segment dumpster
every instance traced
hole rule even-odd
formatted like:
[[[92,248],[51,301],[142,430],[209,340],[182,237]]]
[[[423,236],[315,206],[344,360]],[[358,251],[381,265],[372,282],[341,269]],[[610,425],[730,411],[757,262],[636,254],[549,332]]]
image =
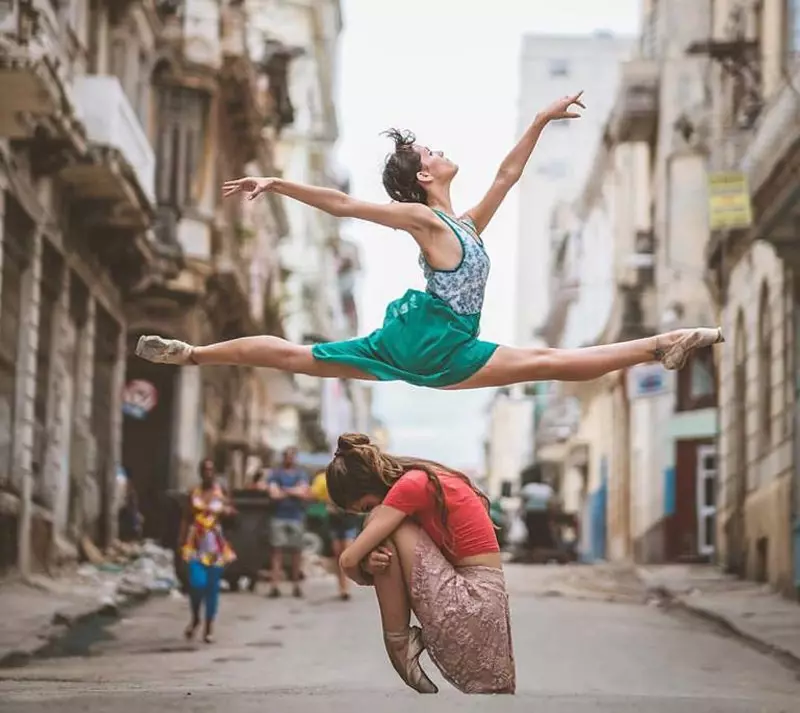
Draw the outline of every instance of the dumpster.
[[[234,490],[231,494],[231,503],[237,513],[222,524],[224,533],[237,556],[235,560],[226,566],[224,576],[232,591],[238,591],[240,579],[247,578],[250,591],[255,591],[259,571],[270,569],[271,549],[269,539],[269,528],[272,504],[268,494],[263,491],[250,489]]]

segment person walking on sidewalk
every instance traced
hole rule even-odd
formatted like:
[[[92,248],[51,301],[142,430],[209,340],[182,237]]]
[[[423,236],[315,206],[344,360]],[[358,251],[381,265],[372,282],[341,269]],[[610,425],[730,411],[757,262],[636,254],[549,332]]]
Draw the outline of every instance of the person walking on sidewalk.
[[[364,528],[341,556],[340,563],[348,577],[360,585],[374,585],[378,601],[386,650],[394,667],[406,684],[421,693],[438,693],[438,689],[421,668],[419,658],[424,649],[447,680],[463,693],[515,693],[515,669],[508,599],[495,528],[489,516],[489,501],[464,474],[433,461],[388,455],[372,444],[365,434],[344,434],[339,438],[337,450],[326,471],[329,496],[340,508],[352,512],[369,512]],[[412,610],[422,627],[409,626]]]
[[[284,553],[291,552],[291,580],[293,584],[293,596],[302,598],[302,591],[300,586],[303,540],[305,529],[306,503],[310,496],[310,485],[308,476],[305,471],[296,465],[297,449],[287,448],[283,454],[281,467],[274,469],[267,480],[270,497],[276,502],[270,523],[270,542],[272,550],[272,585],[269,595],[272,599],[281,596],[279,585],[284,573]]]
[[[349,585],[349,580],[339,563],[339,559],[345,550],[355,539],[362,525],[362,517],[342,510],[331,501],[327,488],[327,477],[324,470],[316,475],[311,487],[314,499],[326,506],[328,521],[328,529],[330,534],[332,554],[335,560],[340,599],[344,601],[350,600]]]
[[[221,578],[224,566],[235,559],[235,554],[223,534],[220,518],[235,512],[229,503],[226,495],[216,480],[214,465],[210,459],[205,459],[199,464],[200,484],[190,493],[189,512],[182,527],[182,557],[188,564],[191,611],[191,620],[185,631],[185,636],[189,641],[193,638],[201,621],[201,608],[205,607],[205,622],[204,641],[211,644],[213,640],[213,628],[218,610]]]

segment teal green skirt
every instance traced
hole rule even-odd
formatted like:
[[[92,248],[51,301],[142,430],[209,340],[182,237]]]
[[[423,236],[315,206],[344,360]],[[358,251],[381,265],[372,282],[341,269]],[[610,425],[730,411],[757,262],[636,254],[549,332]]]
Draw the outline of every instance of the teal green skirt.
[[[416,386],[439,388],[455,385],[469,378],[484,366],[497,348],[497,344],[477,340],[480,315],[458,315],[444,302],[431,294],[409,289],[403,297],[390,303],[386,310],[383,326],[367,336],[344,341],[315,344],[312,348],[313,358],[322,361],[344,364],[368,373],[381,381],[403,381]]]

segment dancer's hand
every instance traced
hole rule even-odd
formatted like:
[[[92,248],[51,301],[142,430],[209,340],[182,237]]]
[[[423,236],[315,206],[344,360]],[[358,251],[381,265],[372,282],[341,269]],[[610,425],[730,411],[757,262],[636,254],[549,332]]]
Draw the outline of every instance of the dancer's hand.
[[[247,177],[228,181],[223,184],[223,197],[228,197],[241,192],[246,194],[246,199],[251,200],[266,192],[274,191],[277,187],[278,179],[273,177]]]
[[[384,573],[391,563],[392,551],[388,548],[384,546],[379,546],[368,555],[364,564],[364,569],[373,576]]]
[[[562,98],[553,103],[542,112],[542,116],[548,121],[566,119],[580,118],[581,114],[570,110],[573,105],[584,109],[586,108],[581,99],[583,90],[575,95],[569,95]]]

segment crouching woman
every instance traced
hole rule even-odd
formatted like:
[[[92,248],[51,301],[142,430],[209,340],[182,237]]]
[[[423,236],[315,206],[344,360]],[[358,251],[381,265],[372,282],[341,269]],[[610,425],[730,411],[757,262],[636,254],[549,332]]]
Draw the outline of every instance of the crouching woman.
[[[349,578],[361,585],[374,585],[380,609],[384,642],[391,663],[404,682],[422,694],[439,692],[422,669],[418,658],[425,649],[446,680],[464,693],[515,693],[515,669],[508,602],[498,543],[485,496],[462,474],[432,461],[386,455],[363,434],[345,434],[339,438],[338,449],[326,472],[330,500],[346,511],[371,513],[361,533],[340,557],[340,564]],[[412,610],[421,626],[410,626]]]

